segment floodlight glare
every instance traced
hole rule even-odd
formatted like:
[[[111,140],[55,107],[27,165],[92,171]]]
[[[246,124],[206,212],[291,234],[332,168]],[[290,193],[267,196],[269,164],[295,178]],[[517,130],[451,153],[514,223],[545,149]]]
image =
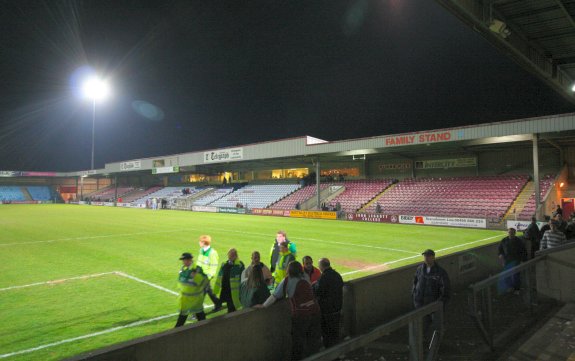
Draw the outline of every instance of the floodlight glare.
[[[102,100],[109,96],[110,92],[110,88],[108,84],[105,80],[94,77],[88,79],[83,86],[83,90],[84,96],[90,99],[95,100]]]
[[[575,84],[574,84],[571,89],[574,93],[575,91]]]

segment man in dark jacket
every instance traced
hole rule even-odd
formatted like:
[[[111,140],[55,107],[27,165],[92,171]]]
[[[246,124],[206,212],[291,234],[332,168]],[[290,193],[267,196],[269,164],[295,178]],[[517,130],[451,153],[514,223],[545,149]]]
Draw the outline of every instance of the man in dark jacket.
[[[331,267],[329,259],[323,258],[317,263],[322,274],[318,281],[313,286],[314,293],[321,310],[321,323],[323,343],[326,348],[333,346],[339,341],[339,335],[342,305],[343,301],[343,280],[340,274]]]
[[[445,304],[449,301],[451,292],[449,276],[446,271],[435,262],[435,252],[429,248],[421,254],[424,256],[424,262],[417,269],[414,277],[412,294],[415,308],[419,308],[423,306],[437,301],[441,301]]]
[[[540,231],[538,226],[536,217],[532,217],[531,223],[529,225],[523,233],[524,240],[530,242],[530,247],[529,258],[533,258],[535,253],[540,247]]]
[[[297,256],[296,252],[296,248],[295,244],[288,239],[285,231],[279,230],[276,235],[276,238],[270,252],[270,270],[272,273],[275,271],[275,267],[280,257],[280,244],[287,243],[289,251],[296,257]]]
[[[503,238],[498,247],[498,254],[505,271],[518,265],[527,258],[527,253],[522,240],[516,236],[516,228],[509,228],[507,237]],[[499,281],[499,292],[501,293],[509,289],[518,292],[520,288],[520,276],[518,272],[513,275]]]

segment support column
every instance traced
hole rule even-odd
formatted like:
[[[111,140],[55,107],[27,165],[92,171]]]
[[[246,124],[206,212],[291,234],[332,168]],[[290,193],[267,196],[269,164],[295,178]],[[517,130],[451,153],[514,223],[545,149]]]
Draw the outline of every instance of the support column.
[[[80,200],[82,201],[84,200],[83,193],[84,177],[81,176],[80,179]]]
[[[118,175],[114,176],[114,185],[115,189],[114,194],[114,203],[118,202],[117,201],[118,195],[118,185],[117,176]]]
[[[538,141],[539,137],[538,134],[533,134],[533,175],[535,198],[535,206],[536,212],[535,214],[538,219],[541,219],[540,216],[543,213],[539,209],[541,202],[540,196],[539,169],[539,160]]]
[[[320,165],[320,161],[318,157],[316,160],[316,190],[317,206],[317,210],[321,210],[321,201],[320,190],[321,192],[320,183],[320,178],[321,180],[320,173],[321,168]]]

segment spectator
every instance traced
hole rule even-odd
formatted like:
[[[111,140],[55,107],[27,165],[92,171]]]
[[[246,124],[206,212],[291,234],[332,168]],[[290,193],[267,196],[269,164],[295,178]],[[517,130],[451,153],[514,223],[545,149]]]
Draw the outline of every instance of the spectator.
[[[321,277],[321,273],[320,270],[313,265],[313,261],[311,257],[309,256],[304,256],[302,260],[303,265],[304,269],[304,276],[312,285],[317,282],[320,277]]]
[[[558,224],[557,228],[560,232],[565,233],[566,231],[567,226],[567,222],[563,219],[562,213],[558,213],[555,218]]]
[[[247,276],[246,280],[242,281],[240,287],[240,300],[243,308],[247,308],[252,307],[257,304],[261,304],[265,302],[270,295],[270,293],[264,277],[263,268],[261,264],[254,265],[250,265],[242,275],[247,272]]]
[[[201,267],[193,267],[193,256],[189,253],[183,253],[180,259],[184,263],[179,273],[178,282],[180,291],[178,299],[179,311],[179,316],[175,327],[179,327],[184,325],[189,314],[195,314],[198,321],[204,320],[206,317],[203,308],[203,303],[205,295],[205,289],[209,287],[209,282]]]
[[[260,253],[257,251],[253,251],[251,258],[251,264],[242,272],[241,279],[241,283],[247,280],[250,271],[252,267],[257,266],[261,267],[265,283],[269,286],[273,284],[273,277],[271,272],[267,266],[261,262],[260,257]]]
[[[412,291],[414,304],[415,308],[419,308],[425,305],[438,301],[443,301],[445,305],[450,300],[450,283],[448,274],[443,268],[439,266],[435,260],[435,252],[429,248],[421,254],[424,256],[424,263],[417,267],[413,282],[413,287]]]
[[[566,243],[566,238],[564,233],[558,230],[558,225],[557,221],[550,221],[550,229],[544,233],[540,243],[540,248],[541,250],[558,247]]]
[[[319,280],[313,286],[314,293],[321,310],[321,328],[324,347],[328,348],[336,344],[339,340],[340,323],[343,300],[343,280],[340,274],[331,268],[330,261],[326,258],[321,258],[318,264],[322,274]]]
[[[275,241],[271,249],[270,254],[270,262],[271,272],[273,273],[279,257],[279,247],[280,243],[286,242],[288,245],[291,253],[296,257],[296,245],[288,239],[287,240],[287,235],[285,231],[280,230],[276,234]]]
[[[521,239],[516,236],[516,228],[509,228],[507,237],[503,238],[498,247],[498,255],[505,270],[518,266],[521,262],[526,260],[527,256],[525,247]],[[499,292],[502,293],[507,290],[513,291],[518,293],[520,289],[520,273],[516,273],[511,276],[506,278],[502,278],[499,283]]]
[[[321,327],[321,312],[317,302],[314,297],[311,286],[304,277],[302,265],[296,261],[292,261],[288,267],[288,276],[278,286],[272,295],[267,299],[263,305],[258,305],[255,307],[268,307],[279,299],[289,298],[292,317],[292,327],[291,331],[292,339],[292,347],[291,360],[300,360],[318,351],[320,347]]]
[[[201,267],[211,283],[214,279],[218,270],[219,262],[219,257],[218,253],[212,246],[212,241],[211,236],[207,235],[203,235],[199,237],[199,243],[200,249],[199,254],[197,258],[197,265]],[[213,292],[211,287],[207,288],[207,293],[214,305],[214,311],[219,311],[222,307],[222,303]]]
[[[382,209],[380,204],[378,203],[377,202],[376,208],[376,212],[377,214],[381,214],[382,213]]]
[[[554,218],[555,216],[560,215],[562,216],[563,215],[563,211],[559,204],[558,204],[555,211],[553,213]]]
[[[540,231],[537,222],[536,217],[532,217],[531,222],[527,228],[523,233],[523,236],[526,241],[529,241],[529,258],[533,258],[535,253],[539,248],[540,235]]]
[[[572,217],[571,216],[568,222],[565,231],[565,235],[567,240],[568,240],[572,239],[575,235],[575,219]]]
[[[295,261],[295,256],[289,251],[289,247],[287,242],[282,242],[279,247],[280,249],[278,260],[274,268],[273,275],[276,286],[286,277],[287,273],[288,265],[293,261]]]
[[[300,210],[301,208],[300,204],[298,201],[295,206],[296,211],[297,210]]]
[[[236,249],[233,248],[228,251],[228,260],[222,264],[219,270],[217,280],[214,289],[214,293],[219,294],[219,299],[221,303],[225,302],[229,313],[236,311],[236,309],[241,308],[241,303],[239,297],[239,293],[241,274],[245,268],[243,262],[239,260]]]
[[[545,216],[545,220],[546,222],[541,228],[539,234],[540,234],[539,238],[540,242],[545,232],[551,229],[550,224],[551,224],[551,220],[549,216]]]

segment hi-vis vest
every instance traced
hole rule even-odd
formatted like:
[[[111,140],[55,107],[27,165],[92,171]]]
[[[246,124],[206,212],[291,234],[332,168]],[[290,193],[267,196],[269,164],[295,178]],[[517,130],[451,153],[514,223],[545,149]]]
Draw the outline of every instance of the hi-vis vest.
[[[203,303],[206,290],[209,285],[209,280],[200,267],[187,267],[183,266],[179,273],[178,282],[178,286],[180,293],[178,299],[178,303],[180,314],[198,313],[203,312]]]
[[[245,268],[243,262],[237,257],[230,270],[230,284],[231,294],[234,305],[236,309],[240,309],[242,305],[240,301],[240,291],[241,275]],[[213,291],[218,296],[222,288],[223,269],[227,262],[226,260],[220,267],[218,273],[217,279]]]
[[[275,281],[276,287],[287,275],[287,269],[290,262],[295,260],[294,255],[289,251],[286,253],[281,253],[277,263],[275,269],[273,276]]]
[[[199,254],[197,258],[197,266],[200,266],[204,272],[210,280],[216,275],[218,269],[219,263],[219,257],[217,251],[211,247],[205,252],[201,247]]]

